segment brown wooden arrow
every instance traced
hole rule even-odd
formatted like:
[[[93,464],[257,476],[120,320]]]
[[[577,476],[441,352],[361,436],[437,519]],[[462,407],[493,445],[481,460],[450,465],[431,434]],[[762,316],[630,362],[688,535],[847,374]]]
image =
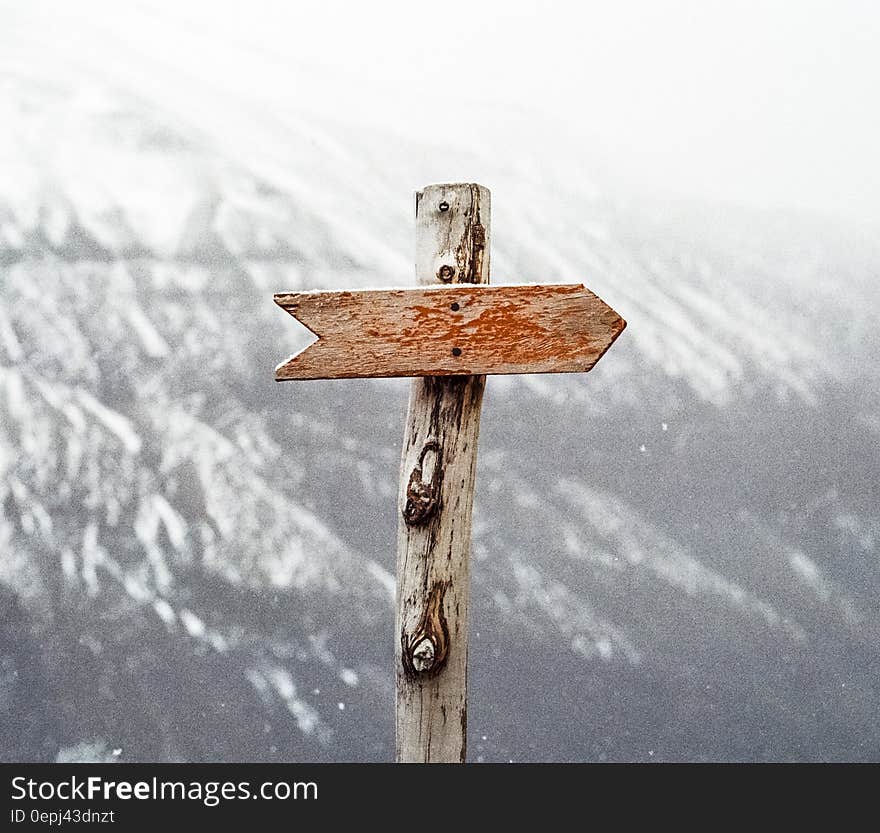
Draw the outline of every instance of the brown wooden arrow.
[[[463,285],[383,290],[325,291],[275,294],[274,301],[318,336],[318,340],[276,368],[276,380],[578,372],[589,371],[627,325],[616,312],[581,284],[561,285]]]

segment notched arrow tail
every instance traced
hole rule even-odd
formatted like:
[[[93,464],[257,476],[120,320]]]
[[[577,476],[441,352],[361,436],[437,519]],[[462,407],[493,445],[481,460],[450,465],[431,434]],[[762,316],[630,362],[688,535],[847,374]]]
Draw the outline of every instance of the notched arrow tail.
[[[297,372],[302,362],[304,354],[315,349],[322,339],[321,335],[316,329],[315,321],[309,310],[303,308],[303,302],[308,293],[276,293],[273,298],[275,303],[293,317],[314,336],[314,340],[275,367],[275,381],[282,381],[301,378],[310,378]]]

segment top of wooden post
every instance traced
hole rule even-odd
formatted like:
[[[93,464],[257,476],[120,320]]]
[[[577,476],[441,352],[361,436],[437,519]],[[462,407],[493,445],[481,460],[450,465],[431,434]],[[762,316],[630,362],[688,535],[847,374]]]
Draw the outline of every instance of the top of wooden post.
[[[489,282],[489,251],[487,229],[491,205],[489,189],[476,183],[431,184],[416,192],[416,282],[422,285],[469,283],[484,284]]]

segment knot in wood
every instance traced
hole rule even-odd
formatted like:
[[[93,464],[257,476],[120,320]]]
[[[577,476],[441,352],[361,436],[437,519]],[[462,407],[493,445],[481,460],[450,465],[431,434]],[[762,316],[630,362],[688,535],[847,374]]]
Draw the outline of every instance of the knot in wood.
[[[406,671],[410,676],[432,676],[440,671],[446,663],[449,645],[449,633],[443,606],[445,593],[449,585],[449,581],[438,581],[433,584],[430,591],[422,601],[424,605],[421,616],[412,634],[408,635],[405,629],[401,632],[402,662]]]
[[[414,669],[419,672],[424,672],[430,670],[434,663],[435,657],[435,647],[432,641],[427,637],[425,637],[415,645],[412,651],[412,664]]]
[[[416,526],[425,523],[436,511],[439,504],[442,479],[442,463],[439,442],[432,440],[425,444],[413,469],[408,481],[403,517],[407,525]],[[428,469],[428,476],[425,480],[425,469]]]
[[[449,265],[442,265],[438,271],[437,274],[438,279],[442,282],[447,283],[451,282],[455,274],[455,268]]]

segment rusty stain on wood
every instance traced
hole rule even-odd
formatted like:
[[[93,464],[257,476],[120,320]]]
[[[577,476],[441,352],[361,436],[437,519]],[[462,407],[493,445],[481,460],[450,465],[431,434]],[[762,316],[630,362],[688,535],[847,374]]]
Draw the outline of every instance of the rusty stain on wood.
[[[622,317],[581,284],[545,284],[494,286],[455,285],[402,289],[287,293],[275,295],[275,302],[318,336],[318,340],[276,368],[276,379],[283,380],[394,376],[427,376],[583,372],[591,369],[626,326]],[[482,260],[485,232],[480,224],[479,246],[472,242],[468,253]]]

